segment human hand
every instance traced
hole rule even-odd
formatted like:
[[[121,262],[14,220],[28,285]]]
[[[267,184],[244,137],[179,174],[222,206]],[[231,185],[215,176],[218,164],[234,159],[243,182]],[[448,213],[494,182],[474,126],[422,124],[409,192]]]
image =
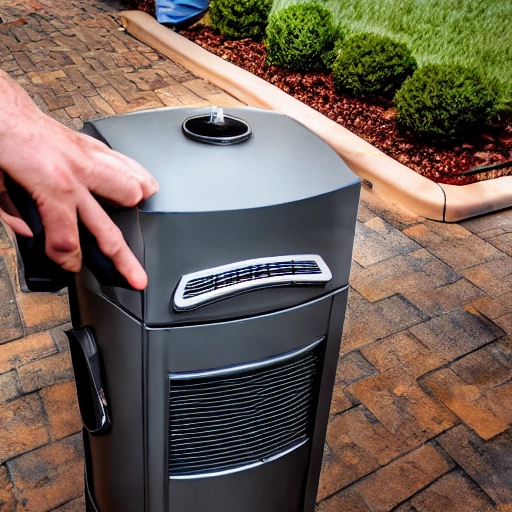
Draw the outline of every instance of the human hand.
[[[66,270],[77,272],[81,267],[81,254],[77,222],[77,214],[85,226],[95,237],[102,252],[111,259],[119,272],[124,275],[131,286],[142,290],[147,284],[147,277],[142,267],[125,242],[121,232],[108,216],[92,194],[96,195],[122,206],[131,207],[153,194],[158,188],[156,181],[140,164],[125,156],[112,150],[99,141],[86,135],[74,132],[41,112],[24,91],[4,74],[0,72],[0,91],[7,91],[7,99],[0,100],[0,168],[24,188],[35,200],[40,214],[46,237],[46,255]],[[0,218],[17,233],[24,236],[31,235],[30,229],[24,222],[7,212],[0,210]]]

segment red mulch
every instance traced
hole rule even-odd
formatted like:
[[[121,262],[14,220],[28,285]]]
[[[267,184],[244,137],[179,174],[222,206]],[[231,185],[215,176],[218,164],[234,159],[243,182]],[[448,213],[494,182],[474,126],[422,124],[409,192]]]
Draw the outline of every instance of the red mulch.
[[[148,13],[155,17],[155,0],[120,0],[120,3],[124,6],[129,9],[140,10]]]
[[[461,176],[462,173],[475,167],[512,161],[512,115],[504,116],[483,133],[463,143],[433,142],[420,139],[399,127],[396,121],[396,112],[390,99],[384,98],[363,99],[336,93],[333,86],[332,75],[322,72],[303,73],[284,71],[274,66],[265,66],[266,51],[263,43],[248,39],[230,40],[209,27],[197,25],[193,29],[179,32],[209,51],[266,80],[350,130],[382,151],[420,174],[438,183],[462,185],[503,175],[512,174],[512,165],[500,170],[468,176]],[[124,5],[154,14],[154,0],[121,0]]]

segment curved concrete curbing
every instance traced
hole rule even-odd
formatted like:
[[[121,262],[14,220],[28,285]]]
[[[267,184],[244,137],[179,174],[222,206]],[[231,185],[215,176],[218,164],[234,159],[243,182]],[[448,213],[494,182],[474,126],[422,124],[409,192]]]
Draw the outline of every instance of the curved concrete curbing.
[[[124,27],[130,34],[201,77],[208,80],[248,105],[275,110],[291,117],[306,126],[333,147],[355,173],[371,184],[372,191],[415,214],[435,220],[454,222],[512,206],[512,175],[464,186],[440,185],[418,174],[380,151],[345,128],[260,78],[216,56],[157,22],[153,17],[141,11],[126,11],[121,13]]]

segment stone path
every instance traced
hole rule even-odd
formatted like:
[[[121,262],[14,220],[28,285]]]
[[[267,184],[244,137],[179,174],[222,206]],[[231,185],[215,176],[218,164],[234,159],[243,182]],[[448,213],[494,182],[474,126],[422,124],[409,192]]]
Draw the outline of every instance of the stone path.
[[[318,505],[320,512],[398,511],[403,512],[463,512],[512,511],[512,211],[505,211],[450,226],[409,216],[380,202],[366,191],[359,211],[348,311],[332,407]],[[240,104],[222,91],[166,59],[122,32],[114,14],[122,8],[115,2],[94,0],[0,0],[0,65],[26,89],[44,111],[76,130],[89,118],[170,105]],[[5,231],[0,231],[0,493],[0,512],[84,511],[80,428],[67,346],[62,331],[69,326],[66,295],[22,294],[17,283],[15,253]]]

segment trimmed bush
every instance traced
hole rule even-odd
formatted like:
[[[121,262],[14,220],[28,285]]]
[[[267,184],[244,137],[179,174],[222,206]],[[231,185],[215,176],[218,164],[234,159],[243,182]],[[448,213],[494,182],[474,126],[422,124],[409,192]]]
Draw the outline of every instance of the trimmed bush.
[[[330,11],[316,2],[292,4],[271,16],[266,30],[267,64],[279,66],[284,69],[299,71],[306,71],[324,68],[324,56],[333,50],[335,42],[339,34],[338,30],[335,25]]]
[[[325,69],[331,70],[336,59],[341,50],[343,43],[344,35],[342,32],[340,26],[337,29],[337,37],[334,44],[333,48],[329,51],[327,51],[322,55],[322,59]]]
[[[479,131],[493,119],[497,112],[499,101],[497,84],[474,69],[456,65],[446,65],[430,64],[419,69],[405,81],[402,87],[396,94],[394,100],[400,124],[420,135],[436,138],[461,139]]]
[[[243,38],[250,37],[254,39],[260,39],[264,36],[273,0],[212,0],[209,10],[209,15],[212,27],[218,30],[224,35],[231,38]]]
[[[357,96],[394,94],[400,87],[406,78],[416,70],[417,64],[406,44],[394,40],[389,37],[371,33],[360,33],[347,38],[344,42],[332,66],[335,89],[339,92],[347,92]]]

